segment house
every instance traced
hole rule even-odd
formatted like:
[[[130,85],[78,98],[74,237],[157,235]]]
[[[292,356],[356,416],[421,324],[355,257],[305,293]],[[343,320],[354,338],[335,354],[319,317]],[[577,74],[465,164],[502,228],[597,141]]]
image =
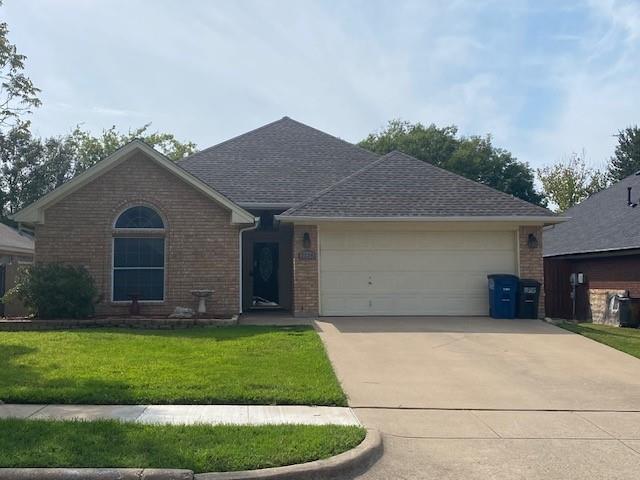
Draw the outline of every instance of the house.
[[[640,206],[640,175],[636,174],[628,177],[606,189],[593,195],[567,211],[568,221],[544,230],[544,252],[546,303],[547,314],[554,317],[581,320],[590,320],[597,323],[605,322],[612,295],[628,293],[633,297],[640,297]],[[573,273],[575,280],[575,306],[573,302],[571,277]]]
[[[8,290],[14,286],[17,278],[18,272],[21,267],[32,263],[34,254],[34,241],[32,237],[25,233],[15,229],[7,225],[0,223],[0,297],[2,297]],[[26,311],[23,305],[18,300],[5,303],[0,303],[0,316],[7,316],[12,317],[25,315]]]
[[[215,315],[229,315],[255,308],[280,308],[298,315],[487,315],[487,273],[512,273],[542,281],[542,227],[562,220],[549,211],[398,152],[380,156],[286,117],[201,151],[175,164],[139,140],[131,143],[15,215],[15,220],[35,228],[37,262],[63,262],[87,266],[101,293],[98,315],[126,314],[132,295],[139,297],[144,315],[167,315],[177,306],[193,306],[192,289],[214,289],[210,305]]]

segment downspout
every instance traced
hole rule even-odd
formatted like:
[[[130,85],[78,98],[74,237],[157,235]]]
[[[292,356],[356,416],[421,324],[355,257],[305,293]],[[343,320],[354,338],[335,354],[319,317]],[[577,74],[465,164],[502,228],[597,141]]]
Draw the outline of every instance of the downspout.
[[[239,229],[239,313],[242,314],[243,312],[243,233],[247,231],[251,231],[256,229],[259,227],[260,217],[254,217],[254,225],[247,227]]]

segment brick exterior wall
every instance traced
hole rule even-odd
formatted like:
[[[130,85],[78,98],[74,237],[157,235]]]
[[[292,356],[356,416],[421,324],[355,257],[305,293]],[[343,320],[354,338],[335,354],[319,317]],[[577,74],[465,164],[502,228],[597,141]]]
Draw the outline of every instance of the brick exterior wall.
[[[176,306],[193,307],[195,302],[190,289],[215,289],[212,299],[208,300],[208,311],[215,315],[226,316],[237,313],[239,309],[238,225],[231,224],[231,213],[171,173],[156,164],[142,153],[138,153],[68,196],[45,211],[45,223],[36,226],[36,262],[55,262],[85,266],[94,278],[101,295],[101,300],[97,307],[97,315],[127,315],[129,304],[111,303],[112,252],[113,224],[117,216],[127,207],[142,203],[154,207],[165,220],[165,302],[142,303],[141,314],[149,316],[170,314]]]
[[[317,316],[319,312],[318,258],[318,230],[316,225],[294,225],[293,241],[293,313],[297,316]],[[303,240],[305,232],[309,234],[311,242],[310,247],[306,253],[303,247]],[[310,252],[312,252],[313,259],[304,258],[305,254]]]
[[[538,308],[538,316],[543,319],[545,314],[544,308],[545,304],[544,295],[544,277],[543,254],[543,243],[542,227],[536,226],[521,226],[518,231],[519,243],[519,274],[520,278],[538,280],[541,284],[541,289]],[[529,234],[534,234],[538,241],[538,245],[534,248],[530,248],[528,244],[528,238]]]
[[[609,296],[616,293],[628,292],[631,297],[640,298],[640,255],[606,256],[585,257],[574,259],[570,257],[560,258],[545,258],[545,274],[547,278],[547,308],[553,317],[570,319],[572,315],[571,287],[569,281],[570,273],[584,273],[585,283],[576,287],[576,320],[598,323],[605,322],[604,314]]]

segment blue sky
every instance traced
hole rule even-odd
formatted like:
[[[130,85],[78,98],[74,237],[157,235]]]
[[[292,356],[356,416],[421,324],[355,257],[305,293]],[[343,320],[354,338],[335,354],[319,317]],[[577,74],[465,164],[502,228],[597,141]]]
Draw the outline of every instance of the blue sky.
[[[393,118],[440,125],[457,124],[464,135],[492,133],[497,143],[536,168],[584,149],[591,164],[601,166],[615,147],[614,133],[630,124],[640,124],[640,0],[485,1],[481,0],[419,1],[297,1],[39,0],[6,0],[0,12],[9,24],[11,39],[28,58],[27,73],[42,90],[43,105],[32,117],[34,130],[41,135],[64,134],[80,123],[94,132],[115,125],[124,130],[152,121],[154,128],[194,141],[203,148],[286,115],[355,143]]]

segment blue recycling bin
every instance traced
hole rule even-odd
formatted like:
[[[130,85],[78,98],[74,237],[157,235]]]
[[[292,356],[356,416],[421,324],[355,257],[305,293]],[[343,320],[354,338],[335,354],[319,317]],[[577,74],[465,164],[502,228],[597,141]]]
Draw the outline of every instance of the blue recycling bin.
[[[488,276],[490,315],[492,318],[503,319],[516,317],[517,295],[519,280],[518,276],[507,274],[494,274]]]

